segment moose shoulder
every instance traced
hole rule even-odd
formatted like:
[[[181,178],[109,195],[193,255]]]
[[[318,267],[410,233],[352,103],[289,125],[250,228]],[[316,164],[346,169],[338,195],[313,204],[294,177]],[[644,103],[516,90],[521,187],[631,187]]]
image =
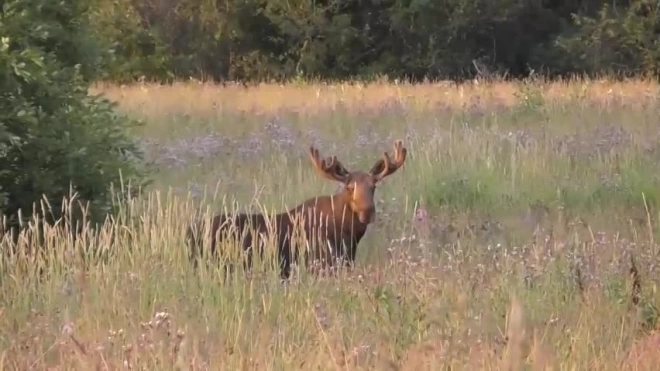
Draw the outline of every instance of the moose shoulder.
[[[211,255],[217,254],[217,240],[228,238],[241,239],[241,246],[247,254],[247,269],[252,265],[252,254],[255,249],[262,254],[264,244],[262,240],[268,233],[274,232],[282,278],[290,277],[291,265],[297,255],[298,250],[291,245],[300,239],[295,237],[301,230],[304,243],[304,261],[308,264],[313,262],[324,267],[331,267],[337,262],[351,267],[354,263],[357,247],[376,215],[374,198],[376,186],[381,180],[397,171],[405,162],[407,151],[401,140],[394,142],[394,155],[392,160],[386,151],[368,172],[356,171],[348,171],[338,160],[336,155],[323,160],[316,148],[310,147],[309,153],[312,164],[320,175],[327,179],[339,182],[344,185],[337,194],[313,197],[290,210],[275,215],[269,218],[261,214],[238,214],[233,216],[222,214],[214,216],[211,222]],[[201,241],[190,226],[187,234],[191,258],[195,259],[201,251]]]

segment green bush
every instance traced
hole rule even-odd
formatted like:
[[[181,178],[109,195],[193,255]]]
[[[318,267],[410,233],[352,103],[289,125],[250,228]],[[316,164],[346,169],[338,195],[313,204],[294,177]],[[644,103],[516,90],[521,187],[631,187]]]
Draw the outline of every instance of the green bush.
[[[642,1],[633,1],[626,7],[617,8],[605,3],[595,15],[574,15],[573,24],[558,36],[548,53],[554,53],[553,69],[558,72],[577,72],[591,75],[600,74],[615,74],[625,76],[647,75],[656,77],[660,71],[660,45],[657,41],[660,33],[660,5]]]
[[[137,186],[146,185],[141,151],[127,134],[127,128],[137,123],[115,113],[113,103],[99,96],[88,96],[88,83],[97,76],[101,52],[94,40],[90,38],[86,23],[89,1],[75,0],[57,3],[48,0],[5,1],[0,28],[0,210],[8,220],[9,227],[19,223],[19,209],[22,220],[33,217],[33,205],[46,199],[50,207],[45,216],[47,221],[60,219],[63,201],[74,192],[83,205],[89,204],[89,217],[98,220],[111,211],[112,198],[109,186],[123,180]]]

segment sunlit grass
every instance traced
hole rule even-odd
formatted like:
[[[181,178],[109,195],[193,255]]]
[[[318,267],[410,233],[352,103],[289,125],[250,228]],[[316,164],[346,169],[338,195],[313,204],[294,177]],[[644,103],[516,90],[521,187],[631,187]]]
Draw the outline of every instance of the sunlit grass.
[[[137,132],[155,166],[154,184],[149,193],[122,206],[122,217],[106,223],[92,242],[78,239],[75,247],[59,229],[46,230],[49,239],[46,257],[21,256],[4,262],[0,298],[0,360],[3,369],[120,369],[362,369],[395,370],[480,369],[518,369],[517,365],[539,369],[634,369],[640,359],[652,370],[654,333],[660,304],[657,248],[660,121],[657,84],[649,81],[574,81],[553,83],[538,81],[464,85],[436,84],[265,85],[249,88],[192,83],[163,87],[152,85],[95,87],[120,103],[120,109],[146,122]],[[227,281],[219,264],[192,270],[184,240],[187,223],[199,216],[232,210],[275,213],[291,208],[309,197],[334,192],[337,186],[315,175],[306,151],[314,143],[325,156],[335,154],[349,168],[367,170],[400,137],[410,152],[405,166],[377,187],[377,219],[359,246],[356,270],[333,277],[316,277],[300,269],[287,284],[281,284],[272,259],[260,262],[249,279],[240,267]],[[85,243],[110,255],[86,264],[74,250]]]

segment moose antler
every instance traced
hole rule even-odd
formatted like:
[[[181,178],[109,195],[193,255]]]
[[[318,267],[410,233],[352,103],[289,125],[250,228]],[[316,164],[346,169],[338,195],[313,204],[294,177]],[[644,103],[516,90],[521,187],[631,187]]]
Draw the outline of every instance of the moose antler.
[[[310,145],[310,157],[314,166],[319,173],[323,176],[328,179],[333,180],[340,182],[344,182],[347,180],[349,173],[339,161],[338,161],[336,156],[329,157],[326,159],[321,159],[318,149],[317,149]]]
[[[381,180],[385,177],[390,175],[397,171],[404,163],[406,159],[407,153],[407,149],[403,145],[403,140],[397,140],[394,144],[394,161],[391,160],[387,152],[383,153],[383,158],[377,161],[375,165],[372,168],[370,172],[377,180]]]

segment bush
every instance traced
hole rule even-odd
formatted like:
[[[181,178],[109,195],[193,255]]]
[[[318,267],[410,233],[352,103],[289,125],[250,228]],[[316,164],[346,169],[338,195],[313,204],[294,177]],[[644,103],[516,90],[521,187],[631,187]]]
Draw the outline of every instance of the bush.
[[[99,96],[88,96],[88,84],[97,75],[101,52],[94,40],[90,38],[85,22],[90,2],[85,0],[74,0],[60,3],[47,0],[5,1],[0,26],[0,143],[0,211],[8,220],[9,227],[19,223],[19,210],[23,221],[33,216],[33,204],[45,198],[50,207],[45,218],[49,222],[60,218],[64,199],[75,192],[79,200],[89,204],[89,217],[98,221],[111,211],[112,199],[109,185],[118,183],[120,178],[137,186],[146,185],[141,152],[127,134],[127,129],[137,123],[115,113],[113,103]]]
[[[660,45],[657,41],[660,30],[659,5],[641,1],[631,2],[628,7],[619,9],[606,4],[593,16],[574,15],[574,24],[557,37],[548,53],[555,53],[551,56],[554,60],[552,68],[558,72],[577,72],[590,75],[607,74],[626,76],[660,76]]]

